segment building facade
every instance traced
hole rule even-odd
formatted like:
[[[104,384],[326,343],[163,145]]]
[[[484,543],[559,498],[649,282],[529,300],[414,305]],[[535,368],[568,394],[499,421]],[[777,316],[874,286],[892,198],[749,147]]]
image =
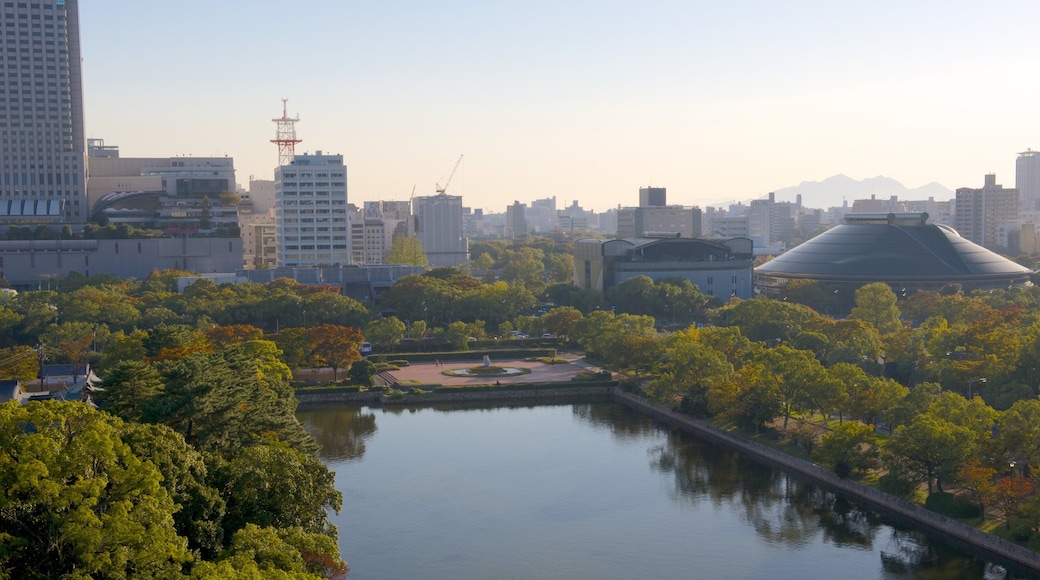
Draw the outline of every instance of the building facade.
[[[1016,162],[1016,188],[1019,192],[1020,200],[1020,208],[1025,211],[1035,211],[1040,210],[1040,151],[1034,151],[1030,149],[1025,152],[1019,153]]]
[[[529,233],[526,217],[526,209],[525,205],[516,200],[513,205],[507,206],[506,211],[506,217],[504,233],[504,238],[511,239],[524,236]]]
[[[233,272],[241,268],[243,257],[241,238],[198,237],[194,238],[162,238],[75,240],[0,240],[0,276],[17,288],[37,288],[76,273],[87,277],[104,274],[125,278],[145,278],[155,269],[181,269],[199,273]]]
[[[683,278],[696,285],[701,292],[724,300],[734,297],[745,299],[752,297],[753,246],[751,240],[746,238],[696,238],[672,238],[660,239],[637,238],[608,240],[588,239],[574,242],[574,279],[576,287],[603,291],[634,277],[647,276],[656,281],[666,278]]]
[[[279,266],[290,267],[350,264],[347,188],[347,171],[342,155],[323,155],[320,150],[313,154],[295,155],[291,164],[279,167],[275,170],[275,221]]]
[[[1019,211],[1019,193],[1017,189],[1006,189],[995,182],[995,175],[987,174],[982,188],[958,188],[956,194],[953,224],[960,236],[985,248],[992,250],[1008,247],[1007,234],[1009,223],[1018,221]]]
[[[6,74],[0,77],[0,223],[84,223],[89,217],[86,196],[86,142],[84,129],[79,32],[78,0],[38,0],[33,2],[5,2],[0,14],[0,55],[6,67]]]
[[[414,197],[412,211],[415,225],[414,230],[420,241],[430,267],[456,267],[469,264],[468,239],[464,234],[463,225],[462,197],[442,193],[432,196]]]
[[[626,207],[618,210],[617,236],[620,238],[657,237],[665,235],[676,237],[693,238],[701,235],[701,210],[696,207],[670,206]]]

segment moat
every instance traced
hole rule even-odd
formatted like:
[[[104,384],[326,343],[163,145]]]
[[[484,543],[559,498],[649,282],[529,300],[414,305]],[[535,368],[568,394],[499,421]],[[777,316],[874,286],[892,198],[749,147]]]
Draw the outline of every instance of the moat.
[[[673,431],[616,403],[586,403],[531,406],[446,406],[415,408],[364,408],[332,405],[299,411],[299,418],[323,447],[321,457],[336,474],[337,486],[344,495],[343,511],[333,519],[338,527],[342,553],[351,566],[350,578],[628,578],[643,577],[764,578],[1004,578],[1003,569],[902,527],[890,525],[881,517],[779,471],[757,464],[734,452]]]

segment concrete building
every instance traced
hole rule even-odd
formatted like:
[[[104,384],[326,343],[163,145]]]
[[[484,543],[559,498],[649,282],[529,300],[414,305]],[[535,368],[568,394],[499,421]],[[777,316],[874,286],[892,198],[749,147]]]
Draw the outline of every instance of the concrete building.
[[[276,183],[272,180],[257,180],[250,177],[248,192],[248,196],[252,202],[253,212],[257,214],[271,214],[273,218],[273,210],[275,205],[276,189]]]
[[[275,267],[277,263],[277,245],[276,228],[273,216],[268,213],[254,213],[254,208],[250,199],[242,199],[239,204],[239,227],[243,248],[243,267],[247,269],[260,267],[265,268]]]
[[[463,207],[463,224],[464,236],[471,239],[486,236],[486,230],[484,220],[483,208],[473,208]]]
[[[1035,211],[1040,210],[1040,151],[1028,150],[1018,154],[1016,161],[1016,188],[1019,192],[1020,208],[1025,211]]]
[[[463,233],[463,223],[462,198],[441,193],[433,196],[414,197],[412,204],[412,212],[415,226],[414,230],[420,241],[430,267],[457,267],[467,264],[469,259],[468,240]]]
[[[78,0],[39,0],[31,2],[7,2],[0,14],[0,58],[6,62],[7,74],[0,77],[0,223],[82,223],[88,220],[86,142],[84,129],[78,6]]]
[[[242,242],[240,238],[168,238],[76,240],[0,240],[0,278],[7,279],[14,288],[35,289],[75,273],[85,276],[105,274],[126,278],[144,279],[155,269],[182,269],[199,273],[232,272],[240,269],[243,262]]]
[[[641,187],[639,191],[639,207],[662,207],[667,205],[667,199],[666,188],[662,187]]]
[[[670,235],[674,237],[694,238],[701,235],[701,210],[696,207],[670,206],[647,206],[649,207],[622,208],[617,211],[617,237],[622,238],[635,238],[650,236]]]
[[[726,299],[734,296],[743,299],[752,298],[752,277],[753,255],[752,240],[745,238],[660,238],[636,238],[607,240],[585,239],[574,242],[574,281],[577,288],[605,290],[636,276],[647,276],[655,280],[676,277],[686,279],[697,286],[702,293]]]
[[[528,232],[532,232],[545,235],[555,229],[558,225],[556,201],[556,196],[548,198],[538,199],[531,202],[530,207],[526,208],[524,217],[526,222]]]
[[[293,267],[350,264],[347,189],[347,171],[342,155],[324,155],[320,150],[313,154],[294,155],[292,163],[275,169],[276,194],[275,199],[275,218],[279,266]]]
[[[1019,193],[1017,189],[1006,189],[995,182],[995,175],[987,174],[983,188],[978,189],[972,188],[960,188],[956,190],[956,195],[953,226],[962,237],[991,250],[1007,248],[1007,231],[1011,222],[1016,222],[1019,214]]]
[[[514,203],[506,208],[506,215],[505,228],[503,237],[507,239],[512,239],[524,236],[529,233],[528,224],[525,215],[525,205],[516,200]]]

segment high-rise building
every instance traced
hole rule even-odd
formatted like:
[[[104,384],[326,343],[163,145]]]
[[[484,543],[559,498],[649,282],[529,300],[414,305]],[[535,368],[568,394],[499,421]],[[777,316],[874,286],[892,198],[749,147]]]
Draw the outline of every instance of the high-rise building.
[[[275,219],[279,266],[309,266],[350,264],[346,172],[342,155],[323,155],[320,150],[313,154],[294,155],[292,163],[276,168]]]
[[[1019,192],[1020,206],[1023,210],[1030,211],[1040,210],[1040,151],[1028,150],[1018,154],[1016,161],[1016,188]]]
[[[528,234],[528,227],[525,215],[526,206],[518,201],[515,201],[513,205],[506,207],[506,219],[504,233],[504,238],[511,239],[524,236]]]
[[[415,221],[414,230],[420,241],[430,267],[456,267],[468,264],[468,241],[463,232],[462,197],[442,193],[432,196],[414,197],[412,213]]]
[[[986,174],[983,189],[961,188],[956,190],[953,228],[964,238],[991,250],[1007,247],[1007,232],[1010,223],[1018,219],[1019,201],[1017,188],[1006,189],[995,182],[995,174]]]
[[[78,0],[36,0],[32,2],[5,2],[0,13],[0,53],[6,73],[0,80],[0,222],[11,223],[67,222],[80,223],[88,219],[86,196],[86,142],[84,128],[79,33]]]

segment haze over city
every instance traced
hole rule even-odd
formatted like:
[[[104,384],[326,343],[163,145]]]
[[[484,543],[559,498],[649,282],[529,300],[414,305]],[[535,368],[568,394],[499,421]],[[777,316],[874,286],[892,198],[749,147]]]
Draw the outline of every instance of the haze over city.
[[[272,119],[281,115],[281,98],[288,98],[289,115],[300,115],[298,151],[343,153],[352,199],[407,199],[411,193],[430,196],[461,154],[466,154],[449,192],[464,197],[466,205],[500,210],[507,203],[552,195],[598,210],[631,203],[639,185],[667,186],[670,202],[691,205],[759,197],[768,192],[841,173],[856,179],[885,175],[913,188],[937,181],[950,189],[979,185],[985,172],[1013,186],[1015,153],[1040,146],[1040,117],[1032,115],[1040,88],[1033,42],[1040,6],[1030,2],[837,4],[826,2],[767,3],[645,2],[413,2],[348,3],[318,0],[295,5],[264,0],[244,4],[204,2],[148,3],[116,0],[90,3],[81,21],[87,135],[119,146],[126,156],[223,155],[234,156],[239,182],[272,177],[277,158]]]

